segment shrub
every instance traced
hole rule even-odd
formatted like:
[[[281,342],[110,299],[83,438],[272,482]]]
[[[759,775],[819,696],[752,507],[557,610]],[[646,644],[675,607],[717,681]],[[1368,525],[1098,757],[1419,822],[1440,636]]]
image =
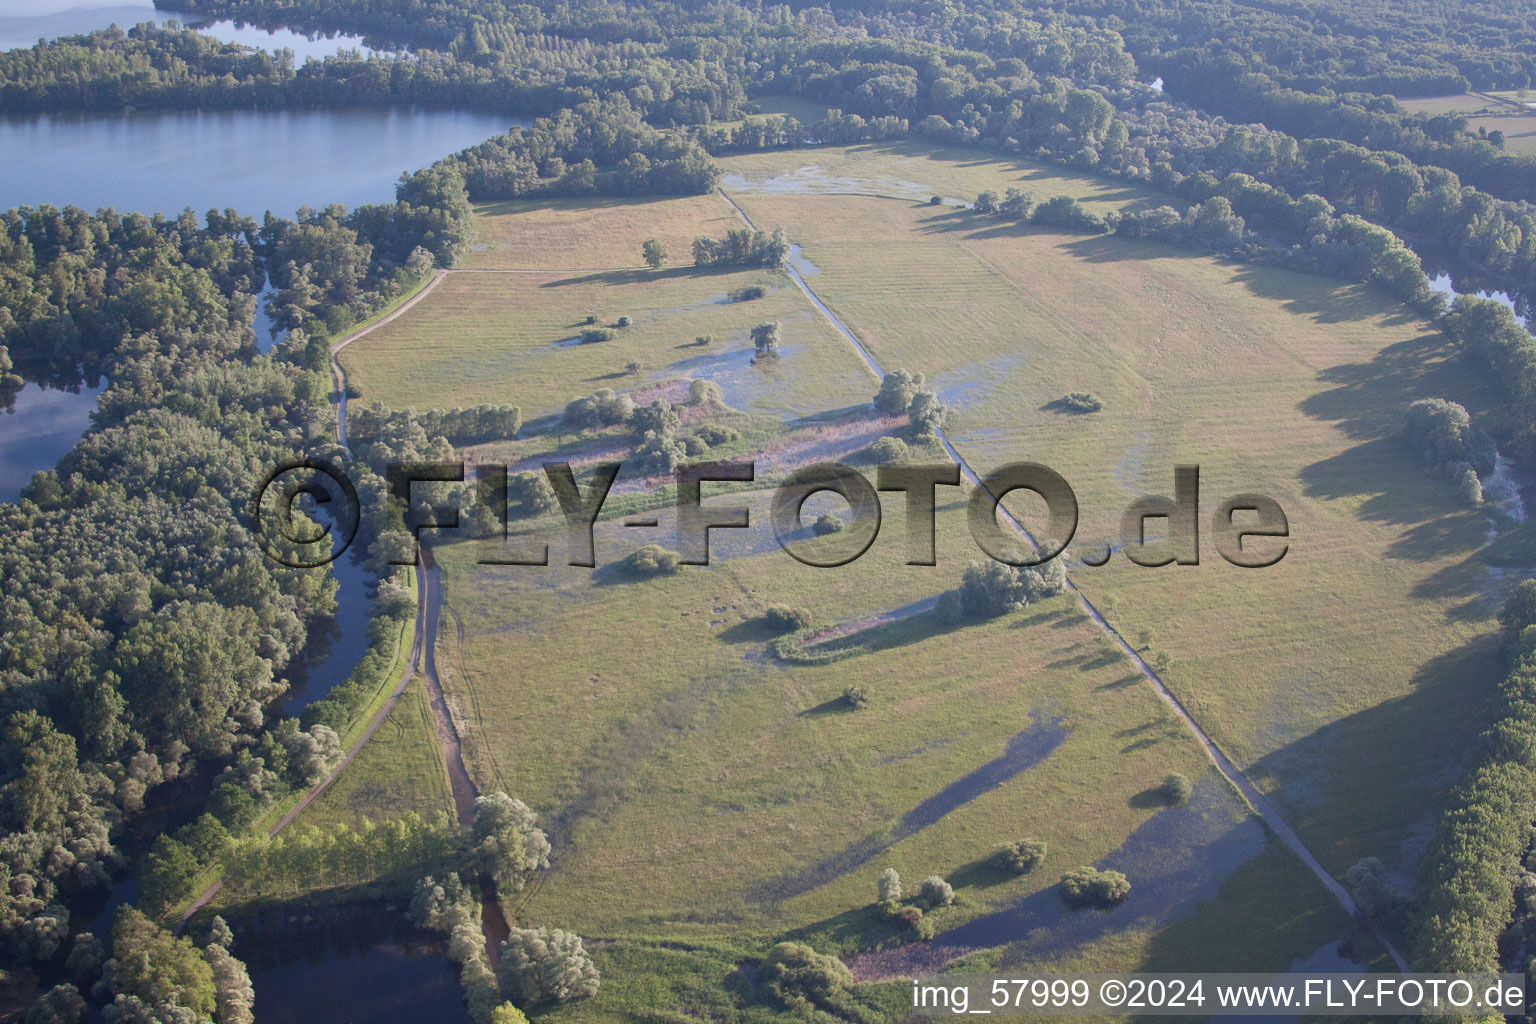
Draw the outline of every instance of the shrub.
[[[1186,805],[1189,801],[1192,794],[1192,784],[1186,776],[1178,772],[1172,772],[1167,775],[1159,788],[1159,793],[1167,802],[1170,806],[1179,807]]]
[[[994,561],[970,563],[963,572],[958,598],[941,602],[948,614],[974,618],[995,617],[1018,609],[1033,601],[1062,592],[1066,586],[1065,573],[1060,558],[1054,558],[1039,568],[1021,568]]]
[[[1059,400],[1061,406],[1070,411],[1078,413],[1088,413],[1100,411],[1104,408],[1102,400],[1092,393],[1075,391],[1067,394]]]
[[[678,572],[682,564],[680,554],[661,547],[655,544],[649,544],[632,553],[621,562],[622,566],[633,575],[642,576],[651,576],[671,574]]]
[[[716,447],[720,445],[734,442],[740,439],[740,433],[734,428],[708,424],[699,428],[695,433],[710,447]]]
[[[519,515],[532,516],[552,511],[558,507],[558,499],[544,472],[529,471],[516,474],[509,478],[507,488],[509,506],[516,508]]]
[[[717,384],[710,380],[696,379],[690,384],[689,399],[691,405],[723,405],[723,396]]]
[[[905,441],[896,437],[887,436],[878,439],[865,448],[865,455],[873,462],[880,465],[896,463],[903,461],[908,457],[909,448]]]
[[[850,685],[844,689],[843,698],[846,703],[855,709],[861,709],[869,703],[870,697],[866,688],[855,685]]]
[[[640,363],[632,360],[626,363],[625,372],[631,375],[638,375],[642,367]]]
[[[1070,906],[1077,908],[1088,907],[1109,908],[1123,901],[1129,894],[1131,886],[1124,873],[1110,870],[1101,871],[1089,866],[1082,866],[1063,875],[1061,882],[1061,898]]]
[[[583,321],[584,325],[595,325],[597,322],[597,315],[589,313],[585,317]]]
[[[954,891],[951,885],[940,876],[930,876],[922,882],[919,892],[919,899],[930,908],[951,905],[954,900]]]
[[[1012,874],[1020,875],[1028,873],[1040,865],[1047,855],[1047,844],[1043,841],[1026,839],[1003,844],[994,851],[990,859],[992,866]]]
[[[620,316],[617,321],[617,327],[622,328],[627,328],[631,326],[633,322],[629,316]]]
[[[713,343],[713,335],[705,334],[697,336],[694,341],[694,345],[699,346],[707,346]]]
[[[930,197],[928,204],[930,206],[938,206],[942,205],[942,197],[935,195]]]
[[[656,399],[648,406],[634,408],[629,418],[629,424],[638,436],[644,436],[648,431],[660,434],[671,434],[680,426],[680,417],[671,404],[661,399]]]
[[[690,435],[679,439],[688,457],[696,457],[707,453],[709,446],[703,439],[695,435]]]
[[[529,1006],[552,1000],[561,1002],[595,995],[600,987],[599,974],[583,947],[580,936],[557,929],[527,929],[513,928],[502,948],[502,958],[496,972],[503,989],[511,993],[517,1002]]]
[[[687,457],[687,450],[681,441],[669,431],[655,431],[649,430],[644,433],[642,443],[636,450],[635,459],[638,470],[646,475],[671,474]]]
[[[589,344],[606,342],[610,341],[616,336],[614,331],[608,328],[594,327],[582,331],[579,336],[580,344]]]
[[[773,628],[782,632],[790,632],[808,628],[813,622],[812,613],[807,609],[780,604],[769,605],[765,612],[765,619]]]
[[[888,867],[882,871],[877,880],[877,891],[880,901],[899,900],[902,894],[900,875],[894,868]]]
[[[743,302],[761,299],[767,294],[767,288],[761,285],[752,285],[740,288],[730,292],[728,297],[731,302]]]
[[[773,947],[763,964],[763,975],[769,992],[790,1008],[801,1009],[813,1007],[828,1008],[853,985],[854,979],[848,967],[840,959],[820,954],[802,943],[782,942]]]
[[[813,524],[812,528],[814,533],[819,536],[824,536],[840,532],[844,529],[846,524],[841,518],[833,514],[828,513],[818,517]]]

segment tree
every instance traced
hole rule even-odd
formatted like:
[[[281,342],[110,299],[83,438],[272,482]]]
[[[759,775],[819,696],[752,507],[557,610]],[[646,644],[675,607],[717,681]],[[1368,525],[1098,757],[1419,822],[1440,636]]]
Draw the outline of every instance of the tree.
[[[921,883],[919,894],[919,899],[930,908],[951,905],[954,901],[954,891],[951,885],[940,876],[930,876]]]
[[[901,900],[902,890],[900,875],[894,868],[888,867],[879,874],[877,881],[877,892],[879,901],[894,900]]]
[[[1357,906],[1368,917],[1379,918],[1394,911],[1401,898],[1390,881],[1386,868],[1377,857],[1367,857],[1358,861],[1345,873],[1344,881]]]
[[[534,870],[548,869],[550,846],[546,834],[536,826],[537,818],[526,805],[501,791],[481,796],[476,800],[471,828],[471,852],[481,869],[495,881],[499,893],[505,895],[521,890]]]
[[[503,1003],[495,1008],[490,1017],[490,1024],[528,1024],[528,1019],[519,1008],[510,1003]]]
[[[643,242],[642,253],[644,261],[651,270],[659,270],[665,263],[669,255],[666,245],[654,237]]]
[[[641,364],[637,361],[630,360],[625,366],[625,372],[632,376],[638,375],[642,368]]]
[[[986,190],[979,193],[973,205],[975,212],[982,214],[992,214],[998,211],[998,194],[992,190]]]
[[[520,516],[531,516],[540,515],[558,509],[558,499],[545,473],[541,471],[529,471],[513,475],[508,480],[508,494],[509,504],[515,508]]]
[[[167,835],[160,835],[145,857],[140,873],[140,893],[146,907],[156,914],[163,913],[189,895],[201,867],[196,857],[186,845]]]
[[[1526,627],[1536,624],[1536,580],[1521,580],[1506,598],[1499,613],[1499,620],[1503,628],[1506,645],[1512,645]]]
[[[703,379],[696,379],[691,382],[689,392],[689,404],[696,406],[723,406],[723,396],[719,387],[714,381]]]
[[[11,715],[5,736],[11,779],[1,790],[11,813],[25,831],[54,832],[62,826],[72,803],[83,792],[83,781],[79,772],[74,738],[55,729],[52,722],[34,710]]]
[[[1047,853],[1047,845],[1044,841],[1025,839],[1000,845],[991,855],[990,862],[994,867],[1012,874],[1025,874],[1033,870],[1043,862]]]
[[[212,1017],[218,1007],[213,969],[190,939],[174,937],[131,906],[122,906],[117,912],[112,929],[112,957],[104,966],[104,976],[111,991],[120,998],[153,1006],[162,1005],[183,1007],[204,1018]]]
[[[1061,882],[1062,899],[1073,908],[1091,907],[1106,909],[1123,901],[1129,894],[1131,886],[1124,873],[1111,870],[1100,871],[1090,866],[1083,866],[1063,874]]]
[[[66,983],[55,986],[33,1003],[25,1018],[25,1024],[77,1024],[87,1004],[75,985]]]
[[[848,706],[856,710],[866,707],[871,699],[867,688],[856,685],[850,685],[844,688],[843,699]]]
[[[881,386],[873,400],[874,407],[882,413],[891,416],[899,415],[907,411],[914,397],[923,387],[925,379],[922,373],[913,374],[903,368],[885,373]]]
[[[934,392],[924,390],[916,393],[913,397],[907,411],[914,431],[921,437],[931,437],[941,429],[947,416],[947,408],[941,404]]]
[[[770,323],[759,324],[751,329],[751,337],[758,358],[776,357],[778,353],[778,346],[781,336],[781,324],[777,320]]]
[[[549,1001],[562,1002],[596,995],[600,984],[598,971],[585,951],[580,936],[557,929],[529,929],[513,928],[502,946],[502,958],[496,972],[503,990],[512,993],[514,999],[526,1007]]]

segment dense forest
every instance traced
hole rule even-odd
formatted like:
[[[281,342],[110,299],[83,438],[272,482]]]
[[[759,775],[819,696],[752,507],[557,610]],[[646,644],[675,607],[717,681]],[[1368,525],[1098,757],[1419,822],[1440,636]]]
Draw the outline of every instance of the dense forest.
[[[253,220],[227,210],[172,218],[45,208],[0,214],[0,371],[35,377],[105,376],[110,383],[86,438],[14,505],[0,505],[1,554],[0,805],[0,936],[18,965],[78,960],[81,969],[46,998],[64,1007],[91,988],[125,1020],[229,1019],[217,994],[240,986],[220,937],[178,946],[152,919],[125,914],[115,932],[197,980],[179,996],[128,970],[101,971],[108,952],[69,937],[66,910],[122,867],[114,837],[163,784],[199,773],[209,780],[206,810],[155,841],[143,860],[146,908],[155,913],[183,902],[202,869],[237,850],[251,878],[252,827],[276,800],[313,782],[337,754],[337,738],[380,686],[411,592],[394,576],[380,584],[370,650],[352,679],[296,722],[273,713],[309,626],[333,610],[332,582],[261,558],[243,508],[262,468],[305,453],[341,457],[328,437],[326,342],[466,251],[472,201],[530,196],[694,194],[712,190],[720,174],[709,154],[909,136],[986,147],[1136,181],[1167,196],[1166,206],[1099,219],[1067,200],[1036,204],[1023,193],[978,197],[976,216],[1161,240],[1241,259],[1378,284],[1434,316],[1505,400],[1482,427],[1509,453],[1536,459],[1536,342],[1502,306],[1463,299],[1447,312],[1426,287],[1420,254],[1468,269],[1526,303],[1536,290],[1536,173],[1455,118],[1407,115],[1391,97],[1529,85],[1536,74],[1536,18],[1475,2],[1454,12],[1377,3],[1233,5],[1147,0],[1066,0],[1034,8],[1005,2],[757,7],[745,4],[541,5],[481,0],[180,0],[195,13],[365,33],[377,45],[413,47],[398,57],[341,56],[302,65],[172,27],[108,31],[0,54],[0,110],[417,104],[488,107],[538,119],[402,179],[395,202]],[[1505,923],[1536,800],[1531,774],[1528,653],[1514,628],[1506,714],[1429,855],[1421,949],[1427,967],[1484,966]],[[360,464],[406,454],[430,457],[516,427],[516,409],[359,414]],[[363,474],[374,570],[403,535],[378,475]],[[814,124],[769,117],[721,127],[768,94],[795,94],[829,108]],[[250,327],[256,294],[269,277],[287,340],[258,357]],[[1507,612],[1523,629],[1536,611]]]

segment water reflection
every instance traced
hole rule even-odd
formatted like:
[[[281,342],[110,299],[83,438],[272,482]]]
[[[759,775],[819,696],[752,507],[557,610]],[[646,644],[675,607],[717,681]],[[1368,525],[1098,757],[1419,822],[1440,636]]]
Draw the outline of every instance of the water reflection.
[[[0,396],[0,461],[0,501],[15,501],[36,471],[50,468],[77,442],[86,429],[104,383],[91,387],[79,384],[73,389],[58,389],[29,382],[19,390]]]
[[[322,59],[349,49],[367,57],[380,52],[367,47],[359,36],[340,34],[304,34],[284,27],[266,28],[230,20],[206,21],[181,12],[157,9],[147,0],[108,0],[102,4],[78,0],[22,0],[0,15],[0,50],[33,46],[39,41],[88,33],[113,26],[126,30],[141,23],[162,25],[175,20],[213,39],[273,51],[288,48],[300,64],[309,58]]]

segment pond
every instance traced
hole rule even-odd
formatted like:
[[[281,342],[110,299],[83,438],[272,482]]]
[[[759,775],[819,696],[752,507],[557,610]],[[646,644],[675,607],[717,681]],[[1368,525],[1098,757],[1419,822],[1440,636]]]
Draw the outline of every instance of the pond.
[[[48,388],[29,382],[6,401],[0,403],[0,467],[0,501],[15,501],[36,471],[52,467],[75,443],[86,429],[103,384],[92,387],[82,385],[73,391]]]

